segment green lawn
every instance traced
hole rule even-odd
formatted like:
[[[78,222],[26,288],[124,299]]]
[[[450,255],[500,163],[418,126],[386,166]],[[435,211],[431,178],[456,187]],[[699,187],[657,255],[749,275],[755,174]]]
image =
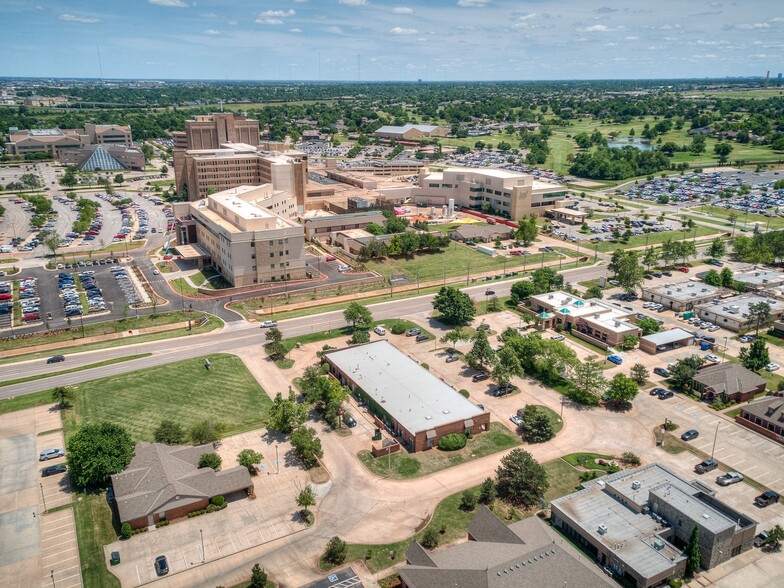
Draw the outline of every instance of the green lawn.
[[[581,472],[571,465],[562,459],[557,459],[542,464],[548,475],[549,487],[545,495],[546,500],[551,501],[573,492],[579,488]]]
[[[768,227],[771,229],[780,229],[784,228],[784,218],[773,216],[769,217],[764,215],[738,213],[736,224],[736,230],[746,226],[753,226],[756,222],[762,227]],[[727,220],[731,211],[721,207],[707,205],[703,206],[693,207],[686,210],[702,213],[720,219]]]
[[[545,413],[549,420],[552,427],[554,433],[556,434],[562,430],[564,424],[561,418],[558,413],[548,407],[541,405],[535,405],[540,411]]]
[[[358,455],[361,462],[373,473],[379,476],[395,479],[406,479],[424,476],[447,468],[471,461],[501,451],[511,448],[521,443],[521,438],[499,423],[491,423],[489,430],[473,437],[462,450],[446,452],[437,449],[416,453],[409,453],[403,449],[388,456],[374,458],[369,451],[363,450]]]
[[[204,313],[178,311],[148,315],[134,316],[134,310],[128,309],[128,318],[84,325],[84,332],[86,337],[118,333],[118,332],[174,324],[201,317]],[[75,338],[81,338],[82,332],[81,327],[75,327],[69,331],[48,332],[31,337],[13,340],[9,339],[0,341],[0,351],[14,350],[32,346],[70,341]],[[203,333],[223,325],[223,321],[215,317],[209,316],[210,320],[202,327],[193,327],[193,333]],[[140,342],[141,338],[130,337],[126,339],[132,343]],[[53,355],[50,350],[37,355],[41,357]],[[63,348],[62,353],[72,353],[76,350]],[[113,341],[101,343],[104,346],[112,346]],[[8,359],[3,359],[0,363],[5,363]],[[89,349],[79,349],[84,352]]]
[[[14,379],[10,380],[0,381],[0,387],[26,382],[33,381],[45,378],[59,376],[85,370],[142,358],[150,356],[151,353],[140,354],[117,358],[64,370],[52,373],[43,373],[21,378]]]
[[[576,467],[579,466],[584,468],[587,470],[600,470],[608,472],[614,472],[619,470],[619,467],[607,466],[599,464],[596,460],[601,459],[609,461],[616,458],[612,456],[594,453],[575,453],[564,456],[562,459],[571,465]]]
[[[110,421],[126,427],[135,440],[153,441],[153,432],[163,418],[174,420],[186,428],[210,416],[227,424],[226,436],[264,426],[271,401],[238,357],[224,354],[217,354],[208,356],[212,365],[209,371],[204,368],[204,357],[196,358],[86,382],[76,387],[73,409],[65,412],[66,431],[72,431],[83,422]]]
[[[87,587],[120,588],[120,582],[108,569],[103,550],[103,546],[117,540],[119,532],[119,524],[116,529],[112,520],[112,511],[108,504],[104,492],[92,494],[75,493],[73,506],[83,584]]]
[[[674,241],[679,241],[693,239],[695,236],[695,229],[685,231],[676,230],[635,236],[631,237],[627,243],[606,241],[598,242],[598,251],[603,252],[610,252],[620,248],[630,248],[641,247],[660,244],[670,239]],[[696,227],[696,237],[698,238],[710,235],[718,235],[724,232],[720,229],[698,225]]]
[[[178,278],[168,281],[174,292],[186,296],[193,296],[198,293],[197,289],[194,287],[183,278]]]

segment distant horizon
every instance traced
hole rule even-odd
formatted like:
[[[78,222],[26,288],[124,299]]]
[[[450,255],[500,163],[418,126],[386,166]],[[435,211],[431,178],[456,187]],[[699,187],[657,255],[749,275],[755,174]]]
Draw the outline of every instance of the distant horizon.
[[[784,68],[784,7],[780,0],[655,0],[456,0],[233,0],[134,0],[130,2],[106,2],[102,0],[2,0],[0,16],[5,24],[0,54],[0,76],[36,78],[303,81],[481,81],[651,79],[679,79],[760,76]]]

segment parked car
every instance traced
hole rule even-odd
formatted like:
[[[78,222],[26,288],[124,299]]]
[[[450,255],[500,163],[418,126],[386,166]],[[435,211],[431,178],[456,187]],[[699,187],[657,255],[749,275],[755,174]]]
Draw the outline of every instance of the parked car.
[[[56,363],[65,361],[65,357],[62,355],[56,355],[47,359],[47,364]]]
[[[744,478],[744,476],[738,472],[730,471],[716,479],[716,483],[722,486],[726,486],[737,483],[742,482]]]
[[[494,397],[500,397],[511,393],[514,389],[514,385],[504,385],[502,386],[498,386],[491,391],[491,395]]]
[[[382,336],[386,335],[386,330],[384,326],[379,325],[375,327],[374,327],[373,331],[378,335]]]
[[[169,573],[169,569],[166,557],[162,555],[155,558],[154,565],[157,576],[163,576]]]
[[[658,395],[667,391],[665,388],[657,387],[656,387],[652,389],[651,390],[649,394],[652,396]]]
[[[699,436],[699,432],[694,429],[692,429],[685,432],[681,435],[681,439],[685,441],[690,441],[697,438]]]
[[[55,465],[46,467],[41,470],[41,476],[46,477],[57,474],[66,472],[67,468],[65,464]]]
[[[350,413],[346,412],[343,415],[342,419],[344,423],[345,424],[350,428],[352,428],[357,426],[357,422]]]
[[[763,508],[778,502],[780,497],[779,494],[773,491],[767,491],[755,498],[755,505],[761,508]]]
[[[45,461],[51,459],[56,459],[65,455],[64,449],[49,449],[42,451],[39,455],[39,461]]]
[[[618,365],[622,364],[623,359],[620,356],[612,354],[614,355],[608,355],[607,360],[614,364]]]
[[[260,328],[272,328],[277,327],[277,322],[270,320],[266,320],[268,321],[263,321],[260,326]]]
[[[701,474],[717,469],[718,465],[717,460],[713,459],[705,459],[694,467],[696,473]]]
[[[659,393],[659,399],[662,400],[673,397],[674,396],[674,392],[670,390],[666,390],[663,392]]]
[[[485,373],[477,373],[472,377],[472,381],[474,382],[478,382],[487,380],[489,378],[489,374]]]
[[[771,372],[774,371],[778,370],[780,367],[778,364],[774,363],[769,363],[765,368],[766,370]]]
[[[485,292],[485,296],[491,296],[495,295],[495,291],[490,289],[487,289]]]
[[[678,268],[678,271],[683,273],[687,273],[689,272],[689,268],[684,266],[685,267],[682,267]]]
[[[519,416],[517,414],[514,414],[510,415],[509,420],[517,427],[521,427],[523,424],[523,419]]]
[[[550,337],[551,340],[557,341],[561,341],[565,340],[565,336],[560,334],[555,334]]]
[[[422,342],[427,341],[429,340],[429,336],[425,334],[419,334],[421,335],[417,335],[415,341],[418,342]]]
[[[419,328],[412,328],[408,330],[407,330],[405,334],[408,337],[419,335],[421,334],[421,329]]]
[[[707,354],[705,357],[709,362],[720,363],[720,358],[714,354]]]
[[[754,537],[753,543],[754,547],[760,547],[764,546],[767,542],[769,532],[764,530]]]
[[[659,367],[657,367],[653,369],[653,373],[661,376],[667,378],[671,375],[670,374],[666,369]]]
[[[748,343],[754,340],[754,337],[750,335],[746,335],[739,337],[739,342],[744,343]]]
[[[446,363],[450,363],[453,362],[458,361],[459,358],[458,355],[454,354],[450,354],[446,359]]]

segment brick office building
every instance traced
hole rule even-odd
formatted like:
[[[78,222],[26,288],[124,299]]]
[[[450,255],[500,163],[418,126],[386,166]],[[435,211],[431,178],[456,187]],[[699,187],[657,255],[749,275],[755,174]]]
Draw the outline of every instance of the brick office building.
[[[399,351],[386,340],[325,353],[324,357],[330,367],[332,375],[349,387],[356,396],[368,404],[368,410],[381,421],[403,446],[413,453],[435,447],[442,436],[453,433],[476,434],[488,430],[490,415],[463,397],[453,388],[423,368],[415,361]]]

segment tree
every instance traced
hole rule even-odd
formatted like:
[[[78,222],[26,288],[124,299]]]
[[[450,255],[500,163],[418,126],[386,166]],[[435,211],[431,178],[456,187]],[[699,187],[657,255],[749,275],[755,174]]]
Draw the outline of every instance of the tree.
[[[569,393],[569,397],[579,403],[589,405],[597,405],[607,386],[607,381],[603,374],[603,367],[591,356],[579,363],[571,367],[571,384]]]
[[[480,371],[486,371],[488,367],[492,367],[496,362],[496,354],[490,345],[484,329],[479,329],[474,339],[472,350],[467,354],[465,358],[468,364],[473,368]]]
[[[306,517],[310,514],[308,507],[315,506],[316,502],[315,493],[314,495],[313,487],[308,483],[298,494],[296,500],[297,505],[302,508]]]
[[[369,309],[365,306],[357,302],[350,302],[344,311],[343,315],[346,322],[351,324],[353,329],[355,330],[359,327],[365,329],[369,328],[373,321],[372,315]]]
[[[459,509],[464,511],[469,512],[474,510],[477,504],[477,496],[473,491],[469,490],[465,490],[462,495],[460,504]]]
[[[626,292],[632,293],[638,285],[642,283],[644,276],[644,270],[639,261],[637,252],[629,250],[618,249],[614,252],[608,267],[615,275],[615,278]]]
[[[764,340],[760,339],[755,339],[749,347],[745,347],[740,350],[739,357],[741,363],[745,368],[755,372],[761,370],[770,363],[770,358],[768,349]]]
[[[509,385],[513,377],[522,377],[524,372],[520,361],[515,352],[512,348],[502,347],[496,355],[496,362],[492,373],[493,377],[498,384],[502,386]]]
[[[201,455],[198,464],[199,468],[210,468],[217,472],[221,470],[222,458],[216,453],[206,453]]]
[[[265,345],[265,349],[267,353],[272,360],[279,360],[284,359],[288,351],[286,345],[279,341],[274,341]]]
[[[648,269],[656,265],[659,259],[660,255],[659,250],[651,246],[646,249],[643,256],[643,265]]]
[[[545,267],[535,270],[532,274],[531,278],[534,286],[534,293],[543,293],[561,289],[564,283],[564,278],[553,269],[549,267]]]
[[[437,531],[432,526],[428,526],[423,535],[420,544],[425,548],[429,550],[435,549],[438,545],[440,539]]]
[[[621,404],[627,405],[631,403],[637,395],[639,391],[638,384],[632,379],[621,373],[616,373],[610,382],[606,392],[606,396],[609,401]]]
[[[545,493],[549,487],[546,471],[528,452],[517,447],[501,460],[501,464],[496,470],[498,495],[517,506],[528,507],[536,505],[543,499]]]
[[[530,443],[541,443],[552,439],[555,435],[550,419],[547,414],[535,405],[528,404],[523,410],[522,419],[523,423],[521,427],[523,435],[526,441]]]
[[[639,385],[643,385],[647,380],[649,376],[649,371],[644,365],[640,363],[635,363],[632,367],[630,371],[630,375],[631,379]]]
[[[365,230],[373,235],[383,235],[386,233],[386,229],[380,225],[376,223],[369,223],[365,228]]]
[[[689,390],[693,387],[694,379],[698,370],[705,362],[704,358],[696,355],[692,355],[678,361],[670,370],[670,382],[676,387],[685,390]]]
[[[689,540],[686,546],[685,551],[687,558],[686,567],[684,576],[687,578],[691,578],[695,572],[699,570],[701,566],[701,555],[699,543],[699,527],[695,525],[692,530]]]
[[[54,231],[46,232],[43,239],[43,243],[53,256],[55,255],[61,241],[63,237]]]
[[[208,418],[194,424],[191,428],[189,434],[192,442],[196,445],[211,443],[219,440],[225,431],[226,427],[225,423],[212,418]]]
[[[625,350],[629,350],[635,348],[639,342],[639,338],[634,335],[628,334],[624,336],[621,344],[621,348]]]
[[[270,329],[265,333],[265,338],[268,342],[273,343],[281,343],[283,336],[281,332],[277,327],[274,327]]]
[[[160,173],[163,175],[165,175],[169,172],[167,164],[160,167]]]
[[[656,333],[660,331],[661,327],[657,320],[651,317],[646,317],[637,321],[637,325],[641,330],[643,335],[645,336]]]
[[[734,276],[732,271],[729,267],[725,267],[720,273],[721,281],[721,286],[727,288],[732,288],[735,283]]]
[[[768,533],[765,544],[770,549],[774,551],[779,551],[781,541],[784,540],[784,529],[780,525],[776,524]]]
[[[164,419],[160,423],[154,432],[154,438],[156,442],[171,445],[177,445],[185,442],[186,434],[184,429],[180,423],[172,420]]]
[[[518,228],[515,234],[516,238],[527,246],[534,241],[538,233],[537,220],[534,214],[518,220]]]
[[[290,390],[288,398],[284,398],[281,392],[278,392],[269,411],[268,424],[269,428],[286,434],[290,433],[302,425],[307,419],[307,407],[303,404],[298,403],[294,392]]]
[[[492,479],[488,477],[484,480],[480,486],[478,501],[480,504],[489,505],[493,503],[495,499],[496,492],[494,483]]]
[[[765,302],[757,302],[759,303],[750,304],[748,308],[748,318],[755,326],[755,333],[758,334],[760,326],[767,323],[771,320],[771,308],[769,304]]]
[[[128,432],[121,426],[107,422],[84,425],[69,438],[66,445],[67,464],[71,481],[77,488],[102,487],[108,482],[109,476],[120,472],[129,464],[133,456],[135,443]]]
[[[292,432],[290,436],[290,441],[295,454],[300,458],[307,470],[318,465],[318,459],[323,457],[323,451],[320,440],[316,435],[315,429],[302,426]]]
[[[738,213],[734,210],[730,210],[727,214],[727,219],[731,225],[732,227],[732,231],[731,236],[734,236],[734,232],[738,217]]]
[[[464,324],[472,320],[475,313],[474,305],[469,295],[451,286],[443,286],[436,295],[433,300],[433,308],[440,313],[443,321],[449,324]]]
[[[448,344],[452,344],[454,350],[458,342],[466,341],[471,340],[461,327],[456,329],[453,329],[444,334],[444,335],[440,340],[441,343]]]
[[[597,284],[595,284],[586,289],[586,297],[590,298],[603,299],[603,289]]]
[[[71,405],[70,401],[74,399],[74,392],[72,388],[68,386],[58,386],[53,389],[52,394],[52,400],[58,402],[58,407],[62,410],[70,407]]]
[[[250,582],[248,585],[248,588],[266,588],[267,583],[268,579],[266,572],[262,569],[258,563],[253,565]]]
[[[244,449],[238,453],[236,460],[239,465],[247,468],[251,474],[255,472],[255,465],[260,463],[263,458],[263,454],[251,449]]]
[[[714,259],[721,259],[726,253],[726,247],[724,242],[721,238],[717,238],[713,240],[710,247],[708,251],[708,256]]]
[[[720,274],[715,270],[711,268],[703,277],[703,282],[708,285],[719,287],[722,285],[722,279]]]
[[[714,153],[718,156],[720,164],[723,164],[727,161],[728,157],[733,150],[733,148],[731,144],[727,142],[718,142],[714,147]]]
[[[345,562],[347,554],[347,543],[343,541],[335,535],[327,544],[324,555],[324,560],[334,565],[340,565]]]
[[[522,280],[514,283],[511,288],[510,295],[512,304],[516,306],[520,303],[528,299],[531,295],[536,294],[534,284],[531,280]]]
[[[119,173],[115,175],[113,180],[115,184],[120,184],[124,183],[124,178],[123,174]]]

